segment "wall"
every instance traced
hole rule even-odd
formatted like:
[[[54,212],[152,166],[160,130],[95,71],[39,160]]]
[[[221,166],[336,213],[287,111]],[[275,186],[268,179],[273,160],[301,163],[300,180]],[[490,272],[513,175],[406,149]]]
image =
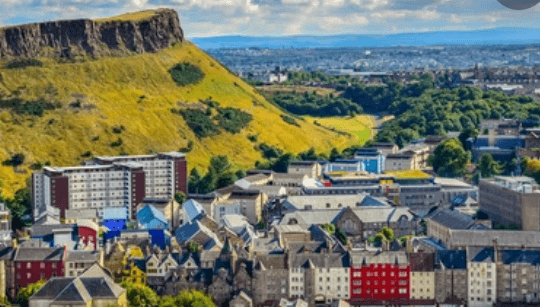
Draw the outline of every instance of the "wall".
[[[36,282],[43,278],[47,280],[55,276],[64,276],[64,266],[62,261],[16,261],[15,264],[15,279],[16,287],[19,289],[28,285],[28,284]],[[41,264],[45,264],[42,268]],[[30,267],[27,265],[30,264]]]

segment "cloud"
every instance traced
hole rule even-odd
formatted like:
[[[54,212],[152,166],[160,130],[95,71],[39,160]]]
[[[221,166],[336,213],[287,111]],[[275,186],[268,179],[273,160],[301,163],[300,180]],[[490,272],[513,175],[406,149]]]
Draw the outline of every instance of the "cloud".
[[[526,11],[514,11],[505,8],[495,0],[308,0],[0,0],[1,23],[6,24],[16,24],[60,19],[105,17],[138,10],[162,7],[169,7],[178,11],[187,37],[236,34],[255,35],[337,34],[345,33],[366,34],[378,34],[421,31],[429,30],[464,29],[470,30],[498,26],[527,27],[540,27],[537,23],[537,15],[540,11],[540,5]]]

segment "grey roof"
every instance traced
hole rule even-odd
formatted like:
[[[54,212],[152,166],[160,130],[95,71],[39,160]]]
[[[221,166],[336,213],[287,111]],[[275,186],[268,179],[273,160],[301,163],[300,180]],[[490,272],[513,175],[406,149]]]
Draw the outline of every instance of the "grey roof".
[[[467,250],[467,256],[469,261],[474,262],[494,262],[495,260],[495,254],[494,249],[489,247],[483,248],[478,248],[472,247]]]
[[[467,215],[456,210],[453,210],[442,208],[429,215],[427,218],[434,221],[451,229],[467,229],[474,224],[473,218],[469,215]]]
[[[339,209],[343,207],[376,206],[389,206],[387,201],[379,198],[375,198],[369,195],[361,194],[354,195],[312,195],[292,196],[287,198],[284,203],[293,209],[302,210],[308,206],[312,209]]]
[[[270,179],[271,178],[267,175],[263,174],[258,173],[260,174],[249,175],[241,179],[246,181],[252,183],[258,182],[264,180]]]
[[[349,258],[347,254],[335,253],[317,253],[305,252],[307,253],[293,254],[289,255],[290,259],[290,263],[291,267],[306,267],[308,264],[310,267],[325,268],[350,267]]]
[[[296,220],[297,224],[308,227],[314,224],[321,224],[330,223],[336,221],[347,208],[341,209],[315,210],[304,210],[287,213],[282,219],[279,224],[294,224],[294,220]],[[405,216],[410,220],[412,220],[413,216],[406,207],[363,207],[359,208],[351,208],[353,212],[357,215],[359,219],[366,223],[392,222],[396,222],[400,217]]]
[[[267,255],[258,255],[256,258],[256,262],[262,264],[264,268],[269,269],[287,269],[287,260],[286,255],[282,254],[269,254]]]
[[[44,224],[46,225],[33,225],[30,229],[30,233],[32,237],[41,237],[45,236],[52,235],[54,230],[70,230],[68,229],[74,230],[76,225],[74,224],[56,224],[50,225]]]
[[[405,266],[409,263],[407,254],[405,252],[395,251],[376,252],[366,251],[359,252],[352,252],[350,256],[351,258],[351,265],[357,267],[373,264],[390,264],[394,265]]]
[[[74,251],[67,251],[65,261],[97,261],[99,258],[99,252],[95,251],[83,251],[78,250]]]
[[[77,278],[70,283],[55,297],[54,301],[63,302],[87,302],[91,300],[91,297],[79,278]]]
[[[31,299],[53,299],[76,278],[72,277],[54,277],[48,281],[42,288],[31,297]]]
[[[64,249],[62,248],[28,248],[20,247],[15,254],[14,261],[58,261],[62,260]]]
[[[71,302],[75,303],[80,302],[87,302],[95,298],[117,298],[126,291],[116,284],[108,277],[79,277],[75,278],[71,277],[54,277],[47,282],[39,291],[32,296],[30,300],[42,299],[53,300],[56,302]]]
[[[97,217],[97,210],[94,208],[90,208],[88,209],[71,209],[65,210],[65,218],[68,219],[96,219]]]
[[[518,249],[525,248],[540,248],[540,232],[536,231],[516,231],[494,230],[450,230],[450,234],[447,248],[470,246],[491,247],[495,242],[501,247]]]

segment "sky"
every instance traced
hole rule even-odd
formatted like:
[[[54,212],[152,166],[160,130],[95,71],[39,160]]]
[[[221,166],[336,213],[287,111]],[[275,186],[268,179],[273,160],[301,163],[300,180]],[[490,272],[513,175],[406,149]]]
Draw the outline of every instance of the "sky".
[[[178,11],[184,32],[188,38],[230,35],[263,36],[317,35],[348,34],[385,34],[419,32],[453,30],[474,30],[504,27],[540,28],[540,4],[526,10],[510,10],[495,0],[0,0],[0,26],[62,19],[106,17],[140,10],[167,7]],[[502,2],[515,1],[535,1],[533,0],[501,0]]]

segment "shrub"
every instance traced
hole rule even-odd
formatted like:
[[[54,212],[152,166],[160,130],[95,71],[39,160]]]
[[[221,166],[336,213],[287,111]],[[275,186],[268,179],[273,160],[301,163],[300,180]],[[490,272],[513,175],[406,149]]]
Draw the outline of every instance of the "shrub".
[[[257,148],[258,150],[262,152],[263,156],[267,159],[270,159],[277,158],[281,155],[283,154],[282,150],[276,147],[270,145],[264,144],[266,143],[261,143]]]
[[[20,69],[33,66],[34,67],[40,67],[44,65],[41,61],[34,59],[16,59],[18,60],[13,60],[7,63],[4,67],[6,69]]]
[[[25,159],[25,155],[21,153],[17,153],[13,155],[12,156],[10,159],[4,161],[3,164],[3,165],[17,167],[23,164]]]
[[[110,146],[113,147],[118,147],[122,145],[123,144],[123,140],[120,138],[118,138],[117,141],[111,143]]]
[[[200,68],[192,64],[188,63],[181,63],[183,64],[178,64],[171,68],[169,72],[174,81],[180,86],[186,86],[192,84],[196,84],[200,82],[204,77],[204,73],[200,69]]]
[[[219,114],[215,117],[219,122],[219,126],[228,132],[233,133],[239,133],[242,129],[246,127],[253,118],[251,114],[245,112],[235,108],[228,107],[226,108],[219,108],[218,110]]]
[[[113,133],[118,134],[123,133],[121,132],[125,131],[125,127],[122,125],[118,126],[116,126],[112,128]]]
[[[256,143],[258,140],[258,135],[252,134],[251,134],[247,136],[248,140],[254,143]]]
[[[92,156],[92,152],[90,151],[86,151],[88,152],[83,152],[85,153],[81,154],[81,157],[83,157],[87,158]]]
[[[211,136],[218,135],[220,132],[214,124],[210,117],[200,110],[186,109],[188,110],[184,110],[178,111],[183,117],[187,124],[190,128],[197,136],[197,137],[202,138]]]
[[[300,127],[300,126],[293,117],[287,115],[283,115],[282,113],[281,117],[285,122],[291,125],[296,125],[294,126]]]

